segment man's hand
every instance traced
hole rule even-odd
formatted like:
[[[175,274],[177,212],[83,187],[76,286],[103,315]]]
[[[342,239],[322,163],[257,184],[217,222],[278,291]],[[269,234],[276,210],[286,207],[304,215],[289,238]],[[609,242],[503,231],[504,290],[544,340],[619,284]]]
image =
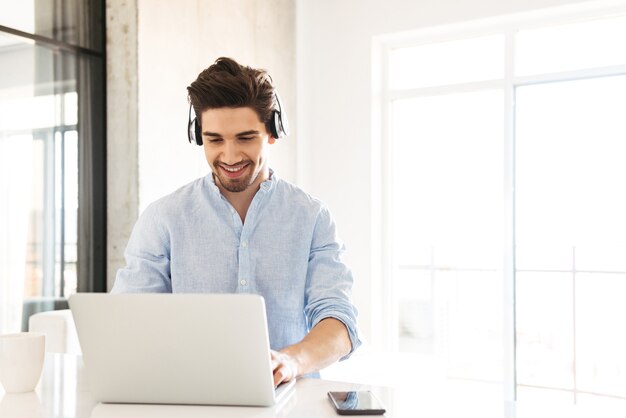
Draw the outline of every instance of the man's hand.
[[[334,318],[324,318],[300,342],[284,348],[279,351],[271,350],[271,361],[275,385],[292,380],[299,376],[319,370],[333,363],[350,352],[351,344],[346,326],[340,321]]]
[[[286,353],[271,350],[271,362],[273,371],[274,383],[275,388],[281,383],[290,381],[298,376],[298,365],[295,359]]]

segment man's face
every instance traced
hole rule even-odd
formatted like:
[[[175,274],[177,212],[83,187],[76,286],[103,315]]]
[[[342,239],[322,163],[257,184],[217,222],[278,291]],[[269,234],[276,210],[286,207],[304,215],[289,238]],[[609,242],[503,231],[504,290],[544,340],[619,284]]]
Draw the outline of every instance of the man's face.
[[[254,110],[248,107],[240,107],[238,108],[225,108],[209,109],[202,112],[201,119],[203,145],[207,161],[217,179],[218,184],[230,192],[242,192],[252,185],[257,185],[266,180],[269,174],[269,169],[267,165],[269,146],[274,141]]]

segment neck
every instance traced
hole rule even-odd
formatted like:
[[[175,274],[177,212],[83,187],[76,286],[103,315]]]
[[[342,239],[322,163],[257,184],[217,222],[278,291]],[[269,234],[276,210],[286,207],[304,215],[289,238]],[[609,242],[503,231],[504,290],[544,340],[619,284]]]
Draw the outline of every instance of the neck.
[[[245,217],[249,207],[255,195],[259,189],[261,183],[269,178],[269,170],[266,166],[259,174],[253,183],[241,192],[230,192],[223,187],[218,178],[214,175],[214,180],[220,191],[238,213],[242,221],[245,222]]]

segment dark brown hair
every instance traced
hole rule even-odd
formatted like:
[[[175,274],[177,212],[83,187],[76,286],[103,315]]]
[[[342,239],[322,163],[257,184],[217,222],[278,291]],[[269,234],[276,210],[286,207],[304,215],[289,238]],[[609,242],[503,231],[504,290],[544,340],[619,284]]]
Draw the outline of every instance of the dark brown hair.
[[[220,57],[209,67],[201,72],[196,79],[187,89],[189,102],[193,106],[197,119],[197,123],[201,122],[200,116],[203,110],[227,107],[231,108],[244,107],[249,107],[254,110],[270,132],[270,121],[272,117],[272,112],[275,108],[274,89],[270,75],[264,70],[241,65],[231,58]]]

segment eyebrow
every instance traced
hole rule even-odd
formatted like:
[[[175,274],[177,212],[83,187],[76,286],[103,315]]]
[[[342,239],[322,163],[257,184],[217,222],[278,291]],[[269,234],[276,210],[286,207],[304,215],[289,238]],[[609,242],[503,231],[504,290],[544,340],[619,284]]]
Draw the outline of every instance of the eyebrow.
[[[238,137],[254,135],[258,135],[260,131],[254,130],[249,130],[247,131],[241,132],[236,134],[235,136]],[[205,131],[202,136],[217,137],[221,138],[222,136],[221,134],[207,131]]]

